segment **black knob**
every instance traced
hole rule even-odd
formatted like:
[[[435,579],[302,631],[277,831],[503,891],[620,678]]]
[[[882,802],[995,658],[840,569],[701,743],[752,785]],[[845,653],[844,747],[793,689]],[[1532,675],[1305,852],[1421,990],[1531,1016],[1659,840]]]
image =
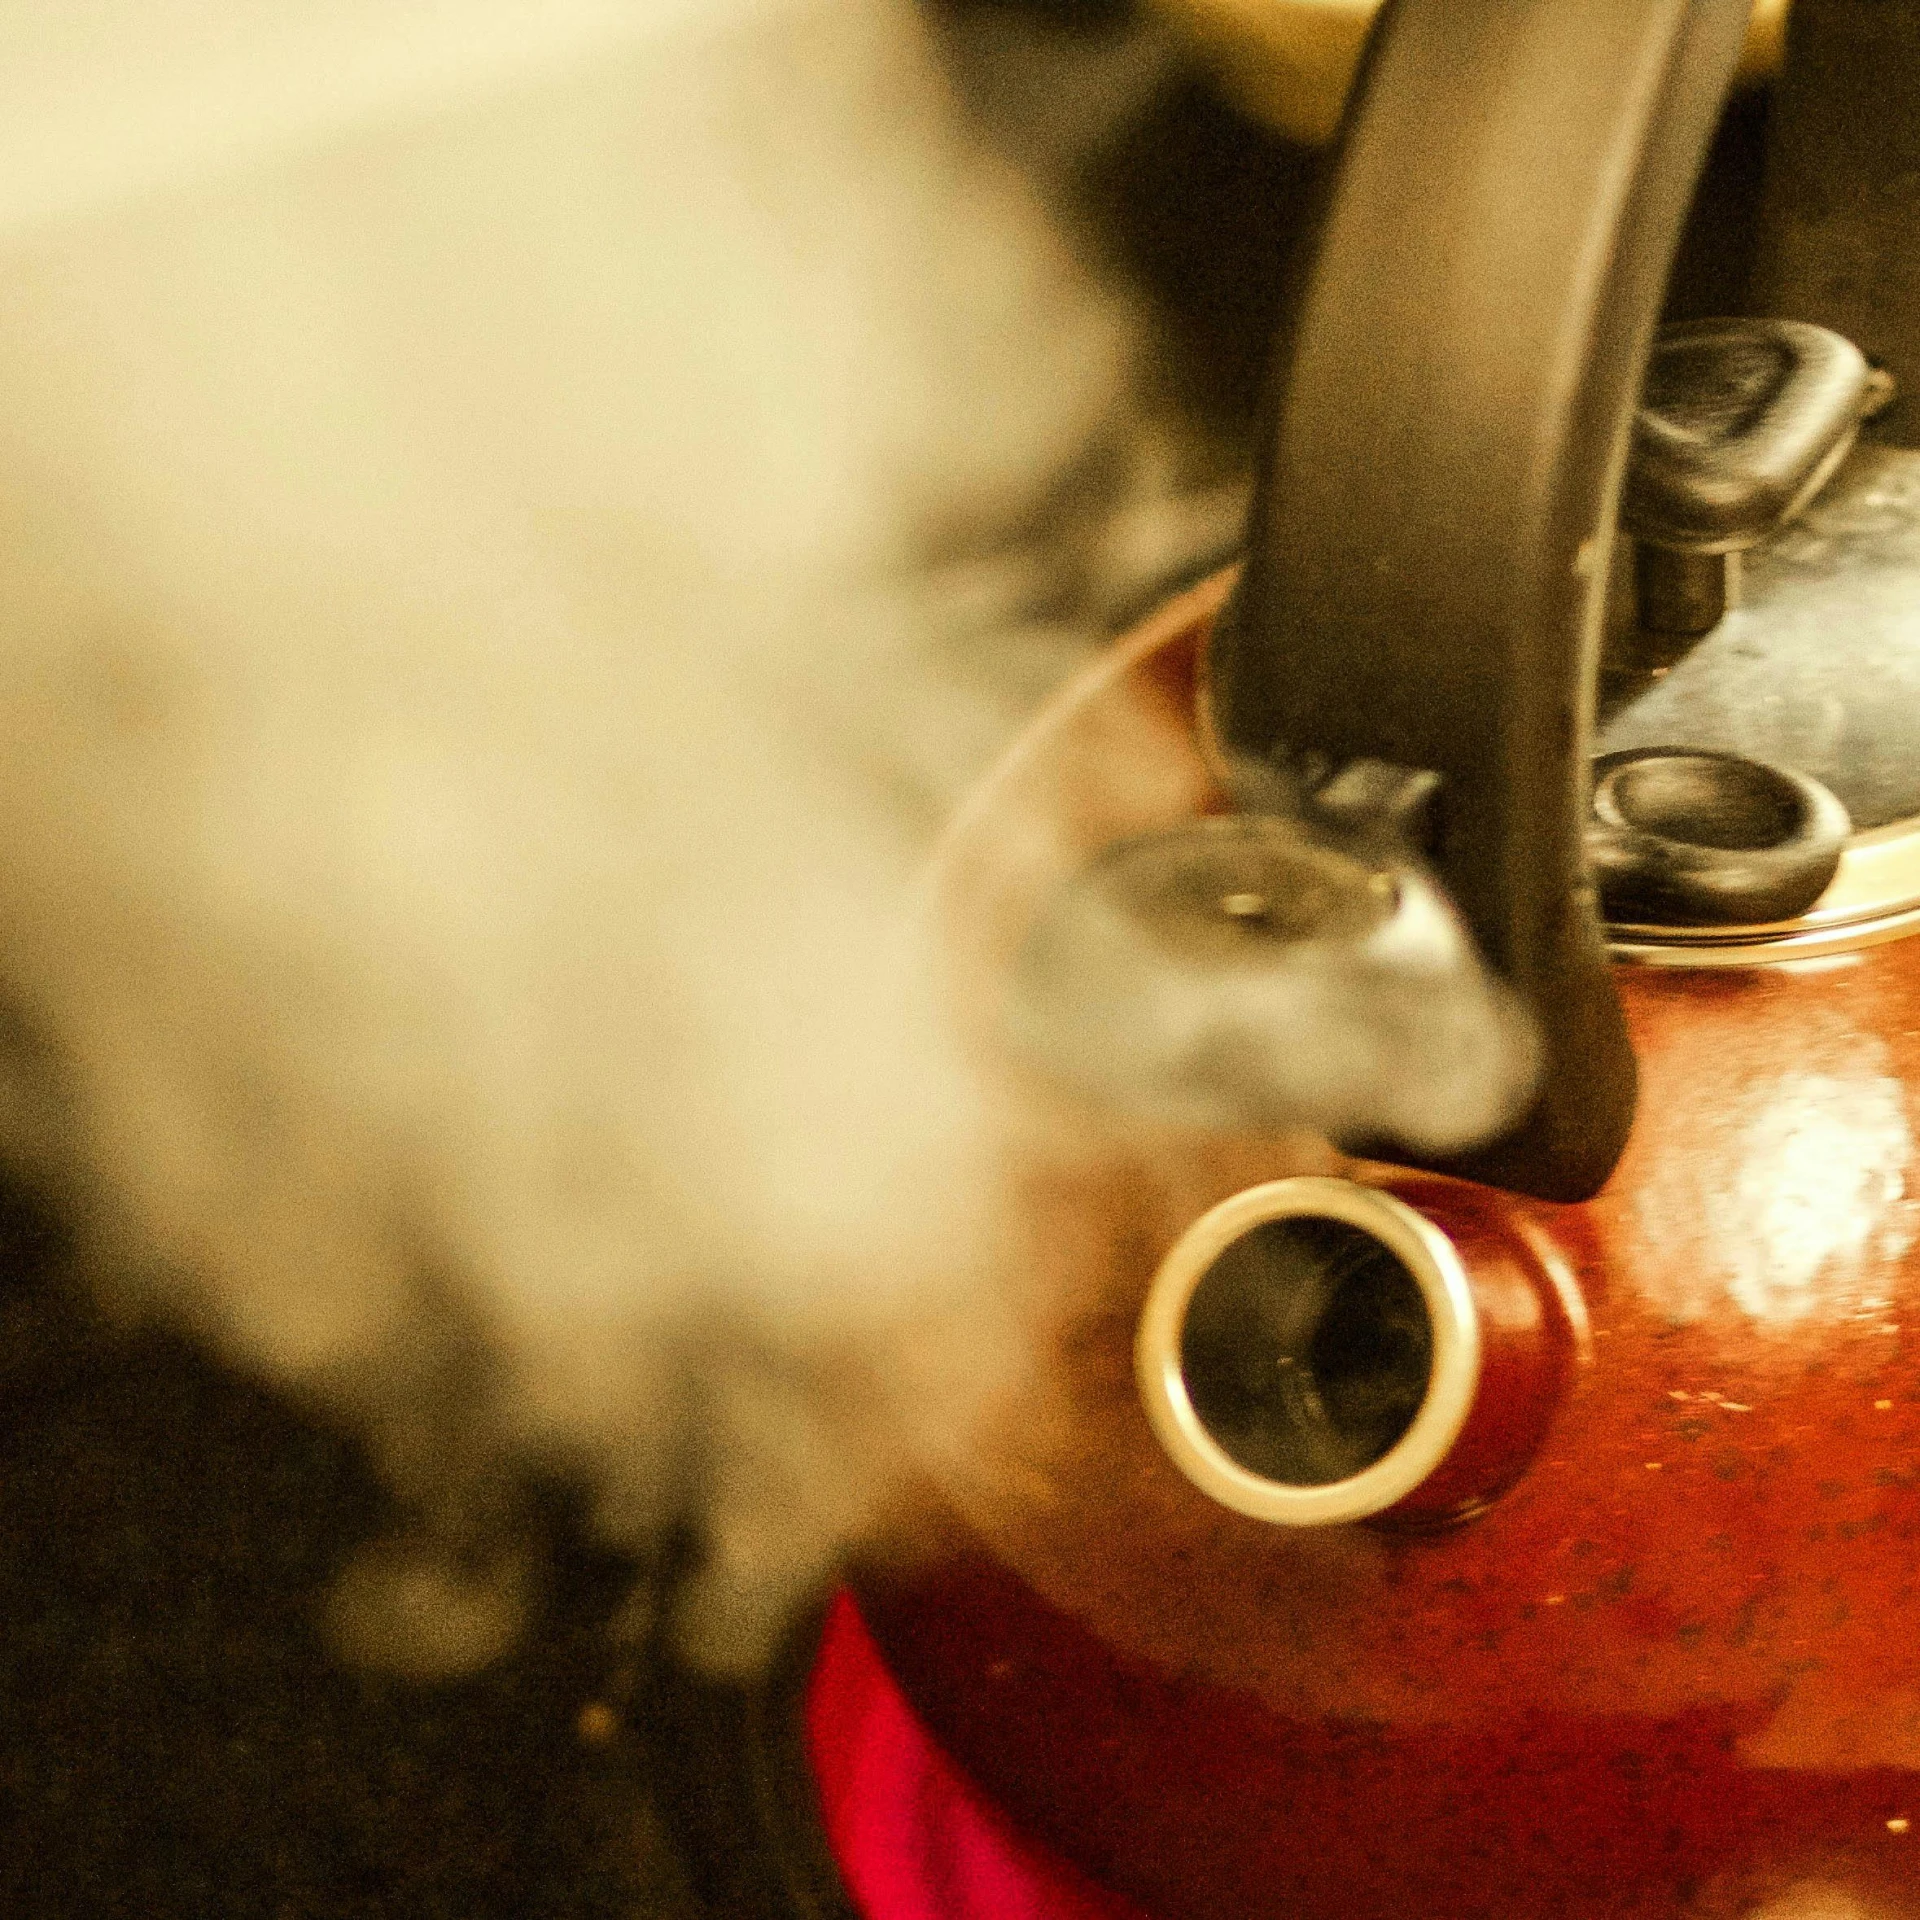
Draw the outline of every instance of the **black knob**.
[[[1623,525],[1640,544],[1636,557],[1640,623],[1652,631],[1697,635],[1716,625],[1736,596],[1735,556],[1776,533],[1809,502],[1850,451],[1862,419],[1886,398],[1887,386],[1853,344],[1827,329],[1801,322],[1769,319],[1716,319],[1667,326],[1658,334],[1636,420],[1622,506]]]
[[[1641,748],[1598,758],[1587,846],[1606,917],[1614,923],[1709,925],[1767,924],[1796,917],[1814,904],[1832,881],[1852,827],[1845,807],[1829,789],[1809,776],[1730,753]]]

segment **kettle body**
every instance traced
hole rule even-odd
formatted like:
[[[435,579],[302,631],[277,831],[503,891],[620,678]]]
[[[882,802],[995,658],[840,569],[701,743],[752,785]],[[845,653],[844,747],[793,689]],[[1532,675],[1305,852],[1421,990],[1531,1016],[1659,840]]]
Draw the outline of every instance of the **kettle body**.
[[[1920,1270],[1912,1088],[1920,1084],[1920,955],[1898,915],[1851,939],[1784,941],[1769,956],[1638,952],[1613,968],[1642,1082],[1626,1154],[1597,1197],[1567,1205],[1344,1157],[1314,1137],[1128,1131],[1031,1086],[1012,1092],[1005,1197],[1037,1364],[974,1465],[931,1490],[910,1551],[874,1561],[858,1581],[864,1611],[897,1676],[942,1743],[1019,1821],[1162,1920],[1387,1920],[1406,1915],[1596,1920],[1920,1915]],[[1285,1528],[1228,1509],[1174,1467],[1142,1409],[1132,1358],[1138,1320],[1156,1271],[1194,1219],[1235,1192],[1303,1176],[1398,1192],[1453,1237],[1501,1244],[1546,1306],[1551,1352],[1545,1422],[1521,1406],[1496,1495],[1450,1522]],[[1004,973],[1051,890],[1104,844],[1181,824],[1226,804],[1194,726],[1197,669],[1225,581],[1180,602],[1066,691],[954,827],[939,872],[954,999],[988,1049]]]
[[[1806,332],[1684,334],[1672,347],[1678,410],[1640,401],[1672,249],[1749,21],[1741,0],[1395,0],[1371,40],[1282,337],[1244,568],[1178,602],[1065,691],[951,828],[934,888],[950,1003],[1000,1101],[1005,1272],[1036,1362],[972,1460],[947,1462],[856,1585],[876,1640],[935,1735],[1020,1822],[1163,1920],[1909,1920],[1920,1907],[1920,1309],[1914,1094],[1920,1079],[1920,803],[1904,712],[1920,595],[1920,462],[1852,446],[1871,369]],[[1126,846],[1187,848],[1201,917],[1266,924],[1271,888],[1218,883],[1222,837],[1298,836],[1357,794],[1443,890],[1540,1040],[1532,1108],[1466,1159],[1364,1158],[1312,1133],[1102,1101],[1010,1047],[1006,1007],[1053,905]],[[1705,925],[1601,925],[1595,889],[1636,862],[1657,919],[1726,853],[1780,850],[1809,773],[1848,785],[1853,828],[1748,923],[1709,900]],[[1406,898],[1378,865],[1342,892],[1318,853],[1286,869],[1331,902],[1304,938],[1369,937],[1366,900]],[[1755,604],[1724,616],[1731,552],[1775,534],[1831,478],[1843,499],[1754,557]],[[1657,659],[1602,641],[1633,591],[1663,629],[1695,636]],[[1628,474],[1642,439],[1688,505],[1675,517]],[[1783,781],[1730,771],[1745,753],[1801,769]],[[1623,504],[1645,560],[1638,574],[1614,536]]]

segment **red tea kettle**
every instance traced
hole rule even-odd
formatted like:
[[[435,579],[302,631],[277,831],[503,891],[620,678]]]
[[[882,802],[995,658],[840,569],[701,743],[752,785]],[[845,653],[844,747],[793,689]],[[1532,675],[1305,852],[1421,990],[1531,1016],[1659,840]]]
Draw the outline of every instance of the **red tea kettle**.
[[[1651,341],[1674,241],[1743,37],[1746,0],[1400,0],[1374,36],[1284,338],[1246,568],[1170,608],[1057,701],[953,829],[939,874],[957,1008],[1021,1115],[1006,1157],[1014,1275],[1042,1364],[978,1461],[951,1469],[856,1587],[890,1667],[943,1744],[1021,1823],[1163,1920],[1882,1919],[1920,1915],[1920,1253],[1913,1247],[1914,1095],[1920,1076],[1920,801],[1891,772],[1920,606],[1920,458],[1852,442],[1884,386],[1845,342],[1794,324],[1683,328]],[[1036,966],[1088,887],[1202,970],[1244,934],[1278,955],[1364,953],[1433,876],[1539,1039],[1537,1088],[1516,1124],[1465,1160],[1327,1139],[1128,1097],[1174,1069],[1151,1047],[1049,1057],[1009,1010],[1070,991],[1074,966]],[[1769,535],[1730,614],[1729,556]],[[1447,963],[1433,991],[1471,990],[1471,965]],[[1612,559],[1622,509],[1639,562]]]

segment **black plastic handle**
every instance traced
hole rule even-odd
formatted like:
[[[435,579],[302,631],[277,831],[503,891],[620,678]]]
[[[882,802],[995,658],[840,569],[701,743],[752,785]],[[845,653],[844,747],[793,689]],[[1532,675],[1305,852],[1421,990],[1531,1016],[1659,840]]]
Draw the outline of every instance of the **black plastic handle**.
[[[1520,1128],[1458,1171],[1548,1198],[1584,1198],[1612,1171],[1631,1121],[1636,1078],[1582,859],[1588,748],[1601,614],[1628,432],[1677,236],[1739,54],[1749,0],[1388,0],[1350,111],[1315,246],[1282,333],[1267,462],[1254,501],[1247,569],[1209,651],[1211,728],[1230,756],[1330,766],[1367,758],[1440,774],[1431,856],[1490,960],[1517,988],[1540,1024],[1547,1066],[1540,1098]]]

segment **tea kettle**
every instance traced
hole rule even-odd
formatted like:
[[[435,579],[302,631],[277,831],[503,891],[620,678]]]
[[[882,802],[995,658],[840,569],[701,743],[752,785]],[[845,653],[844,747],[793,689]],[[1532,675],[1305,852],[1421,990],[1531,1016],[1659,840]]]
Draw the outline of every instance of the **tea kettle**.
[[[1742,0],[1398,0],[1373,35],[1283,338],[1245,568],[1172,606],[1062,696],[954,828],[939,873],[960,1015],[1029,1103],[1007,1176],[1040,1373],[977,1462],[952,1467],[855,1589],[893,1675],[947,1750],[1020,1823],[1161,1920],[1893,1919],[1920,1911],[1920,1262],[1910,1198],[1920,1066],[1920,806],[1908,742],[1920,668],[1920,457],[1855,440],[1888,381],[1849,340],[1796,316],[1654,329],[1674,244],[1748,21]],[[1126,1105],[1167,1063],[1116,1038],[1119,1080],[1046,1055],[1016,1011],[1075,972],[1034,964],[1090,884],[1198,965],[1249,924],[1275,955],[1366,953],[1408,902],[1451,902],[1463,928],[1434,989],[1519,1002],[1538,1041],[1536,1088],[1492,1143],[1464,1156]],[[1920,70],[1920,23],[1868,7]]]

